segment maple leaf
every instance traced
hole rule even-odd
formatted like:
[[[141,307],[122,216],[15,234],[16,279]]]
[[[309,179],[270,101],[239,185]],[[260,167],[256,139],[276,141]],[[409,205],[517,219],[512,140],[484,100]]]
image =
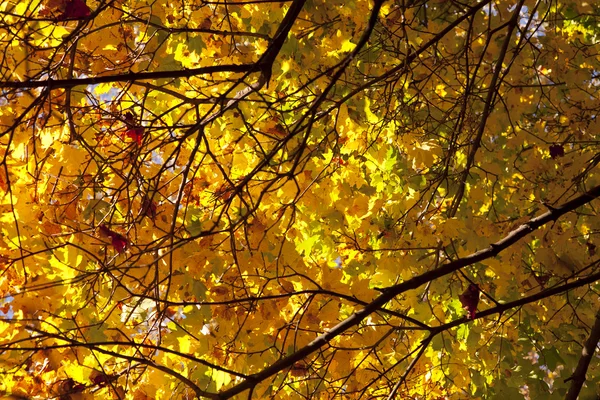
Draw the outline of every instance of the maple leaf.
[[[101,387],[103,387],[107,385],[112,379],[112,377],[106,375],[101,373],[98,373],[98,374],[92,377],[91,378],[92,382],[97,385]]]
[[[532,273],[532,274],[537,283],[542,287],[546,287],[545,286],[548,282],[551,276],[552,275],[546,274],[537,274],[533,272]]]
[[[586,242],[586,248],[587,246],[588,253],[590,256],[594,256],[596,253],[596,245],[590,242]]]
[[[144,127],[139,125],[136,121],[136,118],[132,112],[128,111],[123,115],[124,120],[127,125],[127,127],[123,133],[121,137],[127,137],[134,140],[137,145],[141,147],[145,131]]]
[[[467,312],[467,319],[474,319],[476,314],[477,306],[479,301],[480,295],[480,291],[479,287],[475,284],[470,284],[463,294],[459,295],[459,299],[463,307]]]
[[[156,218],[157,212],[157,206],[155,202],[150,199],[147,195],[144,195],[144,197],[142,201],[141,210],[141,214],[150,218],[153,220]]]
[[[597,207],[587,203],[600,196],[595,140],[600,126],[594,89],[600,67],[593,2],[568,1],[556,11],[548,1],[527,12],[522,0],[473,1],[468,8],[457,2],[426,0],[423,7],[397,7],[381,0],[307,2],[234,4],[190,0],[181,8],[161,0],[146,8],[136,1],[39,0],[10,2],[0,9],[0,138],[0,270],[1,351],[17,366],[1,386],[6,393],[32,393],[39,398],[236,398],[250,386],[284,400],[296,398],[304,385],[321,390],[312,397],[333,398],[340,395],[339,381],[348,396],[361,392],[363,398],[458,398],[470,387],[475,397],[488,398],[515,382],[531,382],[531,398],[556,367],[558,354],[570,354],[572,341],[555,340],[569,330],[575,338],[591,333],[597,306],[593,288],[600,277],[590,260],[597,256]],[[464,320],[476,318],[481,291],[469,282],[451,299],[446,294],[460,269],[489,282],[491,304],[484,314],[502,314],[513,301],[520,318],[505,318],[499,331],[492,318],[473,324],[446,321],[447,311],[465,307]],[[410,312],[401,336],[391,335],[382,304]],[[549,373],[533,373],[522,366],[529,342],[544,359]],[[440,347],[446,350],[451,376],[436,368]],[[91,220],[109,252],[86,238]],[[570,264],[567,282],[546,271]],[[566,293],[577,297],[577,310],[563,306]],[[396,363],[418,354],[406,371],[398,371]],[[408,378],[394,390],[385,385],[400,375]],[[537,49],[534,56],[518,43],[524,38]],[[423,297],[406,292],[427,282]],[[138,245],[131,257],[113,256],[128,252],[133,237]],[[589,368],[590,389],[599,372]],[[498,366],[499,352],[512,363]],[[423,341],[423,330],[437,333]],[[552,292],[542,289],[553,279]],[[487,385],[469,384],[470,377]]]
[[[116,233],[111,237],[113,248],[114,246],[118,253],[122,253],[127,247],[128,243],[127,244],[127,239],[123,236],[119,234]]]
[[[58,16],[56,18],[57,21],[77,20],[84,19],[90,16],[91,12],[90,8],[86,4],[85,0],[68,0],[66,4],[63,12]]]
[[[550,155],[552,159],[555,159],[559,157],[563,157],[565,155],[565,151],[563,146],[559,144],[554,144],[549,147],[549,149]]]
[[[81,393],[82,392],[86,389],[85,385],[77,382],[73,379],[71,377],[60,382],[60,386],[59,391],[63,394]]]
[[[118,253],[121,253],[125,251],[128,245],[127,238],[122,235],[109,229],[106,225],[102,224],[99,227],[101,233],[111,239],[111,243]]]
[[[125,130],[124,135],[125,136],[132,139],[136,142],[137,145],[141,146],[145,131],[143,127],[131,127]]]

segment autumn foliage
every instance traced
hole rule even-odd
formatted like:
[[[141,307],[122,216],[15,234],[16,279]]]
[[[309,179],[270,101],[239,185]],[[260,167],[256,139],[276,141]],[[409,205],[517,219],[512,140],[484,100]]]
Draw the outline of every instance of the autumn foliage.
[[[600,363],[597,356],[599,332],[600,159],[600,5],[593,1],[505,0],[456,1],[428,0],[155,1],[7,0],[0,7],[0,397],[47,399],[457,399],[480,398],[531,399],[590,399],[600,395]]]

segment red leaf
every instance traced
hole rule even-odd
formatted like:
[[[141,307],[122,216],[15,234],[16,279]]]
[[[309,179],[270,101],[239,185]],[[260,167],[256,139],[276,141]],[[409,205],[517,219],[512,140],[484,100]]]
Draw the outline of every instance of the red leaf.
[[[134,139],[137,144],[138,145],[142,145],[142,142],[144,134],[144,128],[142,127],[136,126],[138,127],[131,127],[126,130],[124,134],[126,136],[132,139]]]
[[[590,256],[594,256],[596,253],[596,245],[592,243],[588,242],[586,244],[588,252],[588,253]]]
[[[124,115],[123,113],[123,117],[126,123],[130,125],[134,125],[135,123],[135,117],[133,113],[129,111],[127,111]]]
[[[109,381],[108,377],[106,375],[102,374],[99,374],[92,378],[93,383],[100,386],[101,387],[106,386],[106,385]]]
[[[559,158],[557,157],[562,157],[565,155],[565,151],[563,146],[558,144],[554,144],[556,145],[551,145],[549,148],[550,155],[552,159]]]
[[[141,145],[145,131],[144,127],[140,126],[136,121],[136,116],[130,111],[126,111],[122,116],[127,126],[126,130],[121,134],[121,138],[127,137],[133,139],[138,144],[136,145]]]
[[[75,393],[79,393],[83,392],[86,388],[86,386],[78,383],[74,385],[72,391]]]
[[[141,214],[146,216],[152,219],[153,221],[156,217],[157,213],[157,206],[155,202],[151,200],[145,195],[142,201],[141,210]]]
[[[101,224],[97,227],[99,228],[101,233],[106,236],[112,236],[113,232],[107,226],[103,224]]]
[[[118,253],[122,253],[127,247],[128,243],[127,244],[127,239],[123,236],[115,232],[111,238],[112,244],[115,248]]]
[[[68,0],[66,4],[65,9],[56,19],[58,21],[75,20],[84,19],[90,16],[91,11],[89,7],[86,5],[85,0]]]
[[[73,380],[72,378],[68,378],[68,379],[63,380],[60,387],[60,391],[64,394],[79,393],[83,392],[86,388],[86,386]]]
[[[102,223],[99,227],[101,233],[111,239],[111,243],[118,253],[122,253],[126,249],[128,245],[127,238],[122,235],[111,230]]]
[[[108,375],[98,371],[93,371],[93,372],[90,376],[90,380],[95,384],[101,387],[107,386],[109,383],[118,379],[118,376],[112,375]]]
[[[463,307],[467,312],[467,319],[474,319],[476,314],[478,302],[480,297],[480,290],[478,286],[474,284],[470,284],[463,294],[459,295],[459,299]]]

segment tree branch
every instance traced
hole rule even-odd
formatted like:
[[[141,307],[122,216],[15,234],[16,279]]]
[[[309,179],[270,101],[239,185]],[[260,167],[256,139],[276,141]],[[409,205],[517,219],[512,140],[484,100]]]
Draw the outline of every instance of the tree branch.
[[[599,272],[573,282],[542,291],[531,296],[526,297],[510,302],[502,304],[492,308],[477,312],[475,319],[484,318],[491,315],[500,314],[510,309],[521,307],[527,304],[557,295],[593,282],[600,280],[600,272]],[[465,317],[448,323],[432,328],[432,336],[460,325],[470,320]]]
[[[462,200],[470,170],[474,163],[477,152],[481,145],[482,138],[484,133],[488,118],[492,112],[499,85],[498,82],[500,74],[503,70],[503,65],[504,59],[508,51],[508,47],[512,40],[512,35],[514,30],[517,26],[521,17],[521,9],[525,1],[521,0],[517,5],[508,26],[508,31],[496,63],[490,84],[489,89],[482,113],[476,136],[472,143],[467,159],[467,163],[459,178],[459,187],[450,207],[449,213],[450,217],[455,215]]]
[[[87,348],[92,351],[96,351],[105,354],[113,356],[117,358],[139,363],[163,372],[181,381],[194,391],[198,397],[202,397],[214,399],[218,399],[218,395],[208,392],[203,390],[187,377],[177,372],[172,368],[155,363],[154,360],[148,358],[132,356],[99,347],[97,343],[86,343],[63,336],[43,331],[32,326],[28,326],[27,329],[37,333],[44,337],[54,338],[59,340],[66,341],[73,346],[79,346]]]
[[[571,385],[566,395],[565,400],[576,400],[586,379],[586,373],[590,363],[591,359],[594,354],[600,339],[600,311],[597,312],[594,325],[586,342],[582,351],[582,355],[573,374],[567,379],[564,381],[572,380]]]
[[[258,383],[283,370],[290,367],[296,362],[303,359],[327,344],[334,338],[351,328],[357,325],[371,314],[378,310],[398,295],[410,290],[415,289],[430,281],[452,273],[462,268],[495,256],[532,232],[549,222],[555,221],[561,216],[586,204],[600,196],[600,186],[596,186],[591,190],[560,206],[530,220],[511,232],[505,237],[487,248],[474,253],[464,258],[456,260],[404,282],[385,289],[383,293],[362,309],[355,312],[349,317],[332,328],[327,332],[319,336],[307,345],[286,357],[280,360],[244,381],[223,392],[219,395],[219,399],[228,399],[254,386]]]
[[[150,80],[170,78],[187,78],[198,75],[224,72],[241,73],[252,72],[258,70],[256,63],[250,64],[237,64],[217,65],[190,69],[162,71],[129,73],[116,75],[99,76],[88,78],[58,79],[50,79],[39,81],[26,81],[22,82],[8,81],[0,81],[0,88],[30,88],[43,87],[52,89],[67,88],[84,85],[93,85],[102,83],[121,82],[129,82],[141,80]]]

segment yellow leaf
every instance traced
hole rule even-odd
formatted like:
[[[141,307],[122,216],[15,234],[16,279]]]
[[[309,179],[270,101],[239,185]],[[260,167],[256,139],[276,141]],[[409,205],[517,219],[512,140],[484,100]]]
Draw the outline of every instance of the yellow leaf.
[[[184,354],[190,354],[191,342],[191,338],[188,336],[182,336],[184,337],[179,337],[177,338],[179,345],[179,351]]]

